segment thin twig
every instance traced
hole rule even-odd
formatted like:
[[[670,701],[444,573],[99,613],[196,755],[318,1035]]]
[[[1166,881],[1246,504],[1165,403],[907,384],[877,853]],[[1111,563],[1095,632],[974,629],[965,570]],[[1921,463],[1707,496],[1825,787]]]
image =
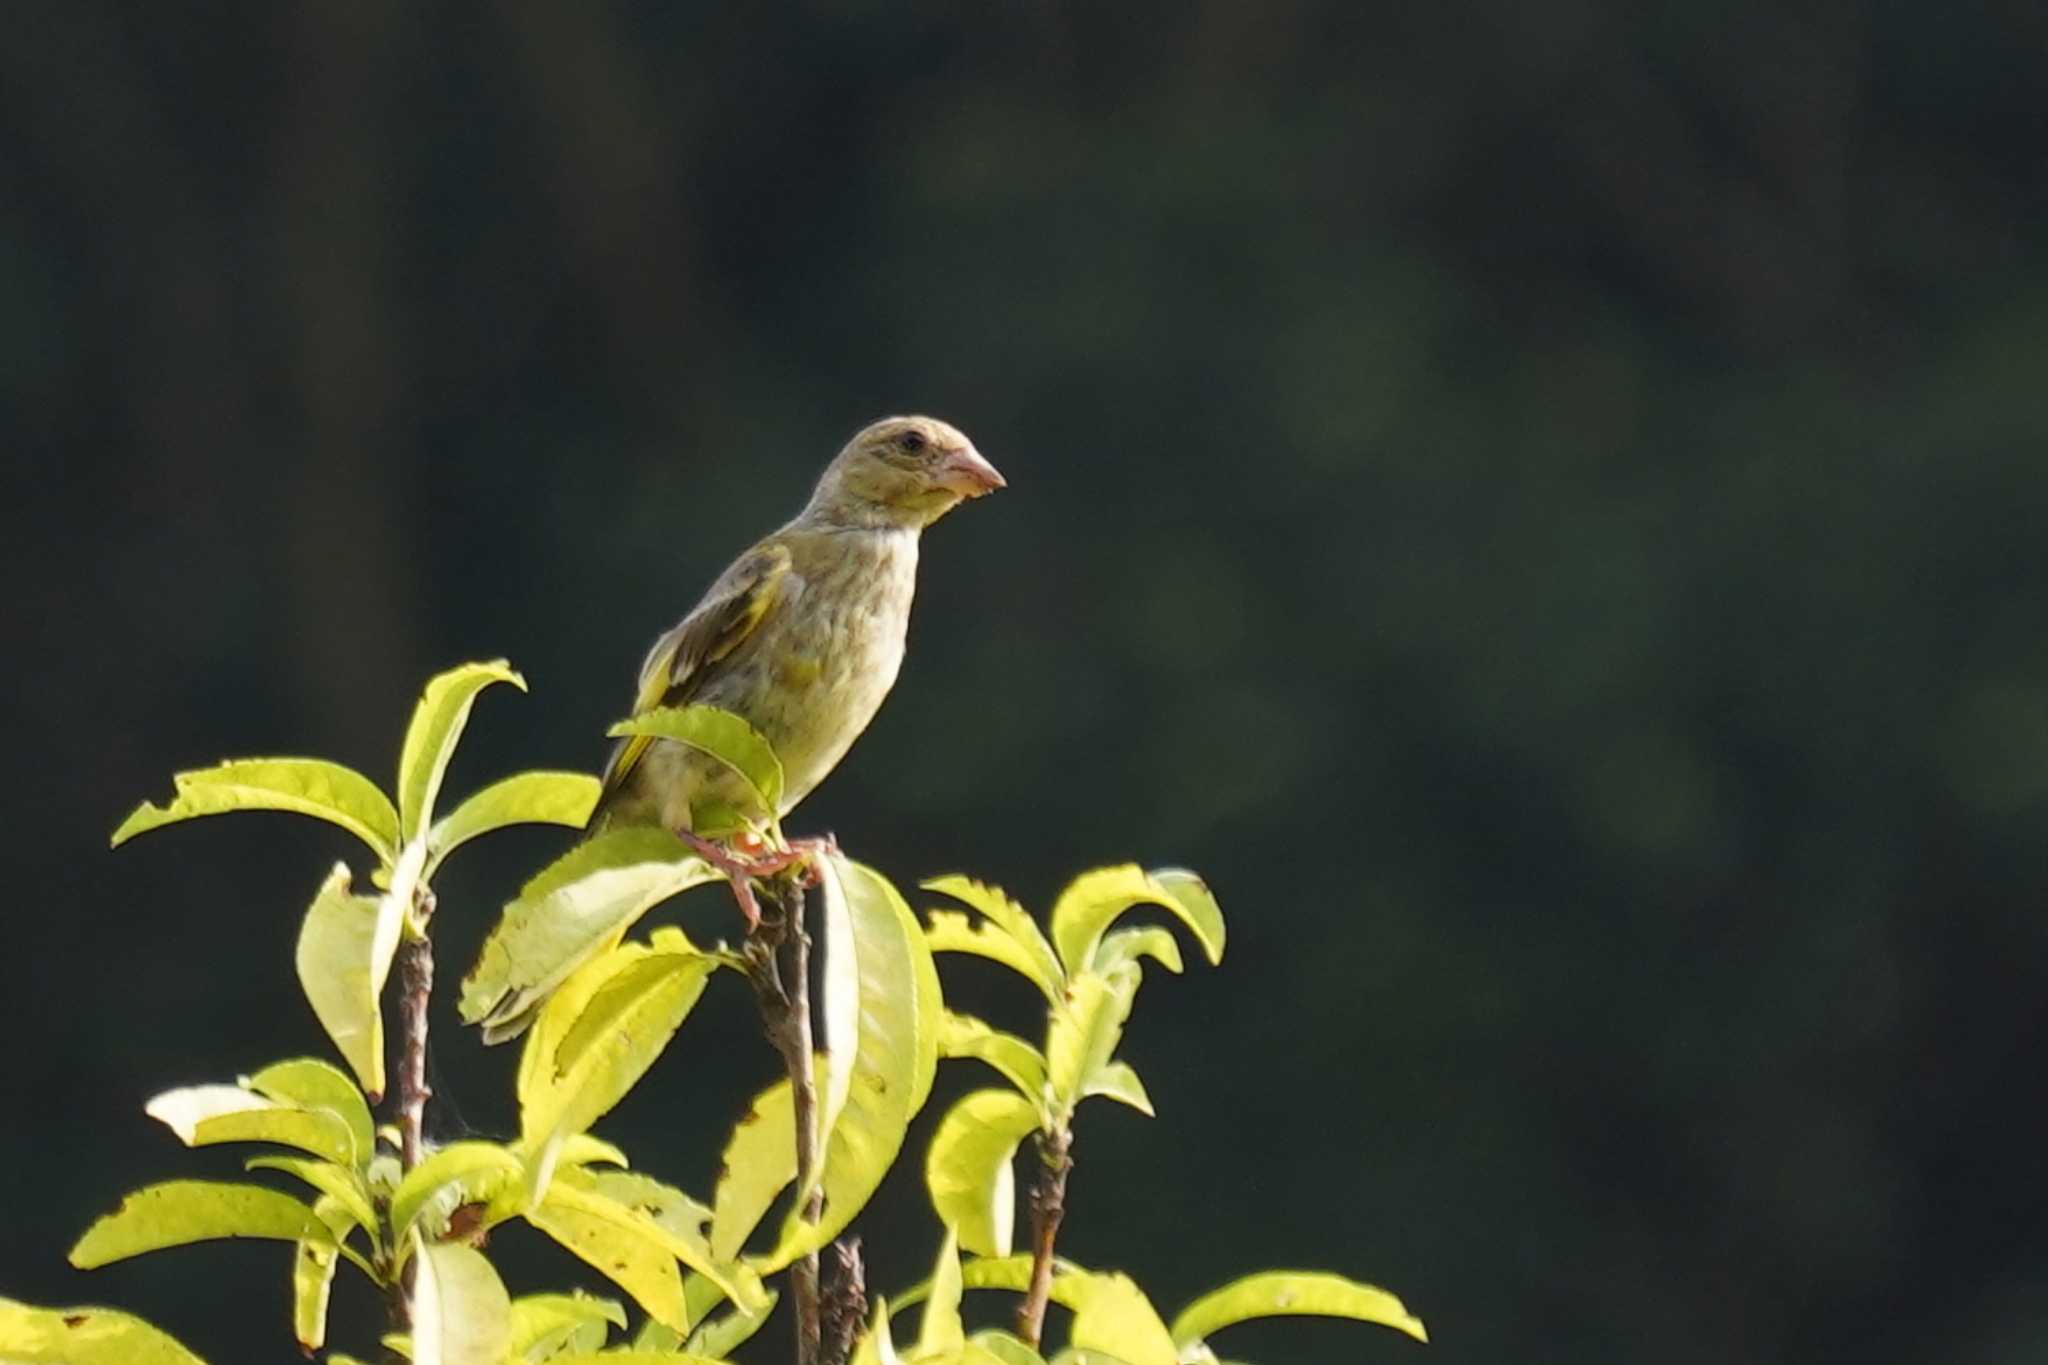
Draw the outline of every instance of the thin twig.
[[[1039,1347],[1053,1279],[1055,1241],[1065,1210],[1066,1183],[1072,1164],[1070,1153],[1071,1137],[1064,1129],[1050,1134],[1040,1132],[1034,1141],[1041,1161],[1030,1199],[1030,1213],[1033,1235],[1033,1264],[1026,1298],[1018,1309],[1015,1321],[1017,1335],[1035,1350]]]
[[[398,1060],[396,1081],[395,1120],[399,1131],[402,1169],[409,1172],[424,1159],[425,1108],[432,1093],[426,1077],[430,1003],[434,976],[432,940],[425,931],[435,905],[430,891],[418,892],[405,936],[396,952],[396,966],[400,982]],[[411,1330],[411,1308],[408,1284],[396,1281],[389,1288],[392,1321],[399,1330]],[[393,1259],[402,1253],[394,1243],[388,1250]]]
[[[747,945],[754,988],[768,1039],[780,1055],[791,1084],[796,1153],[796,1183],[799,1190],[810,1190],[800,1214],[804,1221],[815,1223],[822,1214],[822,1192],[812,1187],[818,1165],[817,1102],[809,984],[809,939],[805,924],[807,897],[800,873],[778,880],[773,898],[782,913],[765,921]],[[818,1257],[813,1251],[789,1267],[795,1321],[797,1365],[818,1365],[822,1340]]]
[[[848,1237],[832,1245],[832,1271],[822,1288],[822,1341],[820,1365],[845,1365],[850,1360],[857,1337],[865,1325],[868,1311],[864,1265],[859,1237]]]

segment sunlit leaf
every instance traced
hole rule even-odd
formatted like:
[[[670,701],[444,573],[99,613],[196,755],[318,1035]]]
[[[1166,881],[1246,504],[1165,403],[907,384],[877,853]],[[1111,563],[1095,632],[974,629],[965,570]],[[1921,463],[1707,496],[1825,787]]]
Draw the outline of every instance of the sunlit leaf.
[[[1178,1353],[1172,1336],[1147,1297],[1129,1277],[1119,1272],[1098,1273],[1068,1277],[1067,1297],[1059,1300],[1072,1308],[1074,1316],[1069,1335],[1070,1345],[1078,1351],[1102,1351],[1130,1365],[1177,1365]]]
[[[601,1352],[577,1352],[551,1357],[547,1365],[729,1365],[724,1360],[683,1352],[625,1350],[614,1349]]]
[[[1183,1347],[1199,1342],[1225,1327],[1255,1318],[1290,1315],[1339,1317],[1387,1326],[1426,1343],[1428,1339],[1424,1324],[1410,1313],[1396,1296],[1382,1289],[1324,1272],[1271,1271],[1246,1276],[1199,1298],[1181,1311],[1172,1324],[1171,1335]]]
[[[316,1202],[314,1213],[336,1238],[333,1245],[302,1241],[294,1245],[292,1276],[294,1337],[308,1354],[320,1348],[325,1342],[327,1315],[333,1277],[340,1256],[339,1245],[358,1220],[341,1199],[327,1195]],[[321,1163],[305,1162],[306,1166],[317,1166]]]
[[[985,1256],[1004,1256],[1010,1253],[1015,1211],[1013,1158],[1023,1137],[1039,1126],[1039,1110],[1034,1103],[1011,1091],[988,1089],[965,1095],[943,1118],[927,1151],[926,1182],[935,1211],[967,1250]]]
[[[710,1240],[714,1255],[723,1262],[735,1259],[778,1195],[795,1179],[794,1126],[790,1083],[783,1079],[757,1095],[733,1129],[724,1150],[714,1198],[714,1215]],[[821,1057],[816,1069],[824,1069]]]
[[[999,888],[954,873],[926,880],[921,885],[926,889],[948,895],[972,907],[990,922],[990,926],[1016,945],[1015,956],[984,953],[1008,964],[1036,983],[1049,1000],[1058,998],[1066,975],[1051,945],[1030,915]],[[975,952],[983,950],[962,944],[957,950]],[[934,951],[942,950],[934,942]]]
[[[381,897],[352,894],[348,868],[337,862],[306,913],[296,947],[296,967],[301,986],[317,1018],[370,1096],[381,1099],[385,1082],[384,1026],[379,1002],[396,950],[420,855],[415,844],[401,861],[391,889]]]
[[[985,1329],[973,1334],[969,1341],[990,1355],[999,1365],[1046,1365],[1043,1357],[1019,1338],[999,1329]]]
[[[324,1196],[344,1212],[349,1222],[374,1236],[379,1225],[367,1186],[359,1172],[327,1161],[279,1156],[258,1156],[245,1162],[245,1170],[269,1169],[293,1175]],[[333,1218],[324,1218],[339,1242],[345,1229],[335,1229]],[[316,1204],[316,1213],[323,1211]]]
[[[560,988],[543,1009],[522,1056],[518,1082],[523,1144],[531,1154],[558,1136],[584,1131],[627,1093],[659,1055],[696,1002],[717,960],[692,949],[678,932],[657,936],[677,949],[668,952],[637,944],[623,946],[583,967]]]
[[[614,1197],[603,1185],[593,1181],[573,1179],[566,1175],[551,1184],[541,1207],[581,1215],[659,1247],[676,1260],[715,1283],[734,1304],[753,1310],[765,1302],[765,1292],[757,1274],[748,1267],[718,1261],[699,1229],[678,1228],[642,1208],[637,1198],[630,1202]],[[663,1318],[671,1326],[685,1331],[690,1324]]]
[[[485,1042],[501,1042],[522,1032],[546,997],[574,971],[618,942],[630,925],[655,905],[688,888],[721,879],[721,875],[693,855],[672,833],[652,826],[627,826],[608,830],[581,843],[529,881],[504,912],[463,986],[459,1012],[466,1021],[483,1024]]]
[[[815,1225],[802,1222],[799,1206],[789,1210],[777,1249],[767,1258],[766,1269],[776,1269],[828,1242],[860,1212],[895,1160],[910,1121],[928,1093],[935,1073],[941,1010],[936,972],[922,933],[899,892],[877,872],[835,853],[820,860],[820,876],[840,883],[833,893],[842,896],[850,917],[859,984],[860,1028],[846,1104],[822,1143],[823,1215]]]
[[[1159,925],[1144,925],[1114,930],[1105,934],[1095,950],[1093,969],[1106,972],[1125,962],[1151,957],[1176,975],[1183,971],[1183,962],[1177,941],[1169,930]]]
[[[587,773],[559,771],[529,771],[507,777],[473,794],[432,827],[427,836],[430,865],[437,865],[466,841],[518,824],[547,824],[577,829],[584,828],[600,794],[599,780]]]
[[[891,1335],[889,1306],[887,1299],[877,1296],[869,1328],[862,1336],[852,1355],[850,1365],[903,1365],[902,1359],[895,1349]]]
[[[511,1305],[510,1339],[508,1349],[511,1358],[539,1361],[567,1351],[595,1351],[604,1346],[610,1327],[624,1329],[628,1321],[624,1310],[618,1303],[578,1291],[572,1294],[530,1294],[514,1300]]]
[[[669,1252],[641,1231],[564,1206],[557,1201],[558,1190],[551,1187],[548,1199],[525,1213],[525,1220],[618,1285],[655,1319],[679,1331],[688,1331],[690,1322],[676,1260]]]
[[[465,728],[476,696],[485,688],[501,681],[526,691],[524,679],[503,660],[464,664],[431,678],[418,701],[403,741],[397,782],[402,840],[411,840],[423,832],[431,820],[433,807],[449,761]]]
[[[1069,973],[1096,966],[1094,954],[1103,934],[1117,918],[1136,905],[1149,904],[1164,908],[1187,924],[1213,964],[1221,959],[1225,937],[1222,916],[1205,884],[1191,873],[1171,868],[1152,875],[1130,864],[1085,872],[1067,886],[1056,901],[1050,919],[1052,938]]]
[[[713,706],[699,705],[656,708],[614,724],[607,733],[614,738],[642,735],[678,743],[706,754],[729,767],[749,785],[760,807],[756,813],[772,820],[781,810],[784,781],[783,769],[771,745],[741,717]]]
[[[129,1194],[115,1211],[96,1220],[70,1252],[70,1263],[81,1269],[89,1269],[157,1249],[206,1240],[242,1237],[332,1244],[334,1238],[308,1205],[262,1186],[197,1181],[173,1181],[146,1187]]]
[[[241,1087],[216,1084],[182,1088],[157,1094],[145,1106],[146,1113],[172,1129],[186,1145],[195,1147],[227,1142],[261,1142],[293,1147],[352,1168],[357,1160],[355,1140],[346,1120],[330,1110],[308,1110],[272,1101]]]
[[[940,1043],[941,1055],[950,1058],[972,1058],[985,1062],[1010,1080],[1019,1093],[1037,1103],[1045,1088],[1046,1068],[1044,1059],[1037,1049],[1023,1039],[995,1029],[978,1018],[948,1012],[943,1016]]]
[[[481,1141],[455,1142],[432,1153],[404,1176],[390,1200],[391,1225],[400,1238],[412,1231],[423,1210],[438,1201],[453,1206],[460,1203],[489,1202],[510,1188],[524,1186],[525,1165],[515,1153],[498,1144]],[[429,1227],[425,1232],[436,1233],[439,1228]]]
[[[1059,980],[1045,977],[1034,955],[1001,928],[986,921],[971,921],[965,913],[934,909],[927,916],[926,934],[933,953],[962,953],[978,956],[1000,963],[1025,976],[1050,1000],[1057,999],[1061,988]]]
[[[1083,1089],[1083,1096],[1104,1096],[1125,1104],[1150,1117],[1154,1115],[1154,1110],[1146,1089],[1135,1071],[1126,1062],[1112,1061],[1094,1070]]]
[[[0,1297],[0,1360],[12,1365],[204,1365],[203,1361],[162,1331],[139,1318],[111,1309],[98,1307],[38,1308]]]
[[[374,1126],[369,1107],[361,1091],[346,1073],[326,1062],[310,1058],[299,1058],[273,1064],[248,1077],[242,1084],[267,1098],[306,1109],[331,1111],[344,1119],[355,1142],[355,1165],[365,1165],[375,1150]]]
[[[919,1357],[931,1357],[958,1352],[965,1342],[965,1332],[960,1313],[962,1286],[956,1235],[949,1229],[935,1261],[930,1290],[923,1314],[916,1352]]]
[[[736,1308],[700,1322],[683,1346],[684,1350],[704,1357],[723,1358],[752,1338],[766,1324],[779,1297],[774,1290],[766,1292],[765,1304],[752,1313]]]
[[[429,1243],[415,1236],[411,1305],[413,1365],[502,1365],[510,1343],[511,1302],[506,1289],[487,1259],[474,1249],[455,1243]]]
[[[618,1146],[586,1133],[573,1135],[564,1140],[559,1150],[558,1159],[563,1166],[585,1166],[599,1164],[625,1168],[631,1165],[626,1155]]]
[[[1127,963],[1105,976],[1088,970],[1077,974],[1070,980],[1067,997],[1053,1012],[1047,1042],[1048,1084],[1057,1109],[1070,1112],[1100,1069],[1107,1065],[1121,1036],[1140,979],[1139,968]]]
[[[166,807],[141,803],[110,837],[114,847],[141,833],[184,820],[243,810],[273,810],[305,814],[332,822],[358,836],[386,866],[395,861],[400,840],[398,815],[389,800],[365,777],[351,769],[325,760],[302,758],[259,758],[227,761],[213,767],[174,775],[175,797]]]

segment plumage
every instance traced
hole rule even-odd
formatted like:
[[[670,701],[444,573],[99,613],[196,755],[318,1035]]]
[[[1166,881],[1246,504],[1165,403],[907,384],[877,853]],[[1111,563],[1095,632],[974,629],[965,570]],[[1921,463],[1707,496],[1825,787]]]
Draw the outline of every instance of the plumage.
[[[773,745],[784,767],[784,815],[826,777],[873,718],[897,677],[904,651],[922,531],[963,500],[1004,486],[1004,480],[957,429],[929,417],[897,417],[877,422],[857,433],[829,466],[798,516],[744,552],[720,575],[693,610],[655,642],[642,666],[633,712],[692,703],[715,705],[742,716]],[[728,813],[745,808],[739,779],[711,758],[669,741],[634,737],[619,742],[607,767],[593,828],[619,823],[658,823],[680,832],[712,837],[733,833]]]

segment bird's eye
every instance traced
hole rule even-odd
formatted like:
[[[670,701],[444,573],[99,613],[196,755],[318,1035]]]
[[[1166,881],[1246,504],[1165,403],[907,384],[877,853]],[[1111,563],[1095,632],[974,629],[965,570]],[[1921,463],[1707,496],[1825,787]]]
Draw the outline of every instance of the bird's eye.
[[[897,439],[898,446],[906,452],[915,454],[924,450],[927,444],[927,439],[922,432],[913,429],[902,432]]]

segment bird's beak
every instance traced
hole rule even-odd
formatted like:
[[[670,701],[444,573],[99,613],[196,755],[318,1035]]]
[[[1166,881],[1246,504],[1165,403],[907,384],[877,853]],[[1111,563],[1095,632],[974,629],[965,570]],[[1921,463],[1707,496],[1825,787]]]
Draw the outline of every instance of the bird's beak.
[[[1006,486],[1006,481],[999,471],[969,444],[948,452],[938,467],[938,486],[967,498],[978,497]]]

